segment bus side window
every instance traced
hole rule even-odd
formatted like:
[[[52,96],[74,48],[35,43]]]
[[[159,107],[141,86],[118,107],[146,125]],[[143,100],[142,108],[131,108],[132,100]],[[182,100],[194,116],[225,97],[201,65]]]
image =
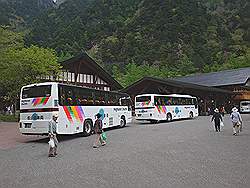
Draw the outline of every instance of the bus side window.
[[[157,97],[154,97],[154,105],[157,106],[160,104],[157,102],[159,102]]]
[[[164,97],[161,97],[161,105],[164,106],[166,105]]]
[[[66,104],[66,97],[64,93],[62,93],[60,97],[60,105],[65,106]]]
[[[93,97],[91,97],[89,96],[87,100],[87,104],[89,105],[93,105],[94,103]]]

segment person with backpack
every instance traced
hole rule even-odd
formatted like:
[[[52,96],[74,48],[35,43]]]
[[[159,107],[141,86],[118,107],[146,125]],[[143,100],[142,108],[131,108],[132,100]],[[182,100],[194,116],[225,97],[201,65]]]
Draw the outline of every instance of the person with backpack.
[[[94,143],[93,148],[98,148],[99,146],[98,147],[99,142],[100,142],[102,146],[106,145],[106,142],[103,140],[101,134],[102,136],[103,131],[102,118],[101,120],[102,115],[99,113],[97,114],[96,115],[97,119],[95,121],[94,126],[94,130],[97,135],[96,139]]]
[[[235,106],[232,110],[232,112],[230,116],[231,120],[233,124],[233,135],[235,135],[235,136],[239,134],[240,131],[241,133],[242,129],[242,119],[240,113],[239,113],[237,108]]]

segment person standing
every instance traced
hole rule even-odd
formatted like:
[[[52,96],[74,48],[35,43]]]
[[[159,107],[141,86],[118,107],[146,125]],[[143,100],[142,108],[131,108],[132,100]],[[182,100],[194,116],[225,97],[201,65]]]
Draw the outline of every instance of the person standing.
[[[98,148],[98,143],[100,142],[102,146],[106,145],[106,142],[102,139],[101,134],[103,133],[103,129],[102,126],[103,128],[102,122],[101,116],[102,118],[102,116],[99,112],[97,115],[96,113],[96,117],[97,119],[95,121],[94,126],[94,130],[97,135],[96,139],[94,143],[93,148]]]
[[[57,134],[56,130],[57,126],[57,122],[56,122],[58,118],[58,114],[53,114],[52,119],[53,120],[49,121],[49,128],[48,132],[49,134],[49,138],[53,140],[55,145],[55,147],[51,148],[53,147],[49,147],[49,153],[48,157],[55,157],[57,154],[57,150],[58,142],[56,134]]]
[[[221,115],[224,117],[225,111],[225,109],[223,105],[220,110]]]
[[[233,135],[235,135],[235,136],[239,134],[240,131],[241,133],[242,129],[242,119],[240,113],[239,113],[237,108],[235,106],[232,110],[232,112],[230,116],[231,120],[233,124]]]
[[[214,121],[215,125],[215,128],[216,132],[220,132],[220,124],[222,120],[223,122],[222,118],[221,114],[220,114],[218,109],[216,108],[214,111],[214,113],[212,117],[211,122]]]

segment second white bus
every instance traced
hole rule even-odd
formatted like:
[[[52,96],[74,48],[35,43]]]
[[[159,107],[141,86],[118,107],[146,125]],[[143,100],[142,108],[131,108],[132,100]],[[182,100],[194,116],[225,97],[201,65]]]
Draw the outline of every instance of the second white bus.
[[[139,95],[135,97],[135,110],[136,120],[144,120],[149,121],[153,123],[155,123],[162,120],[172,121],[173,120],[185,118],[193,118],[198,116],[198,107],[197,98],[189,95],[184,95],[174,94],[170,95],[148,94],[142,94],[144,95]]]

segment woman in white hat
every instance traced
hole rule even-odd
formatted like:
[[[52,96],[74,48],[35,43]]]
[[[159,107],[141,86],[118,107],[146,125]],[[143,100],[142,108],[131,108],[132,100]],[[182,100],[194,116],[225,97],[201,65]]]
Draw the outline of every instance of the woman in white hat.
[[[214,113],[212,117],[211,122],[214,121],[215,125],[215,128],[216,132],[220,132],[220,124],[222,120],[223,122],[222,118],[221,114],[220,114],[218,109],[216,108],[214,111]]]
[[[242,119],[240,113],[239,113],[237,108],[235,106],[232,110],[232,112],[230,116],[231,120],[233,124],[233,135],[236,135],[234,136],[238,135],[242,128]]]

